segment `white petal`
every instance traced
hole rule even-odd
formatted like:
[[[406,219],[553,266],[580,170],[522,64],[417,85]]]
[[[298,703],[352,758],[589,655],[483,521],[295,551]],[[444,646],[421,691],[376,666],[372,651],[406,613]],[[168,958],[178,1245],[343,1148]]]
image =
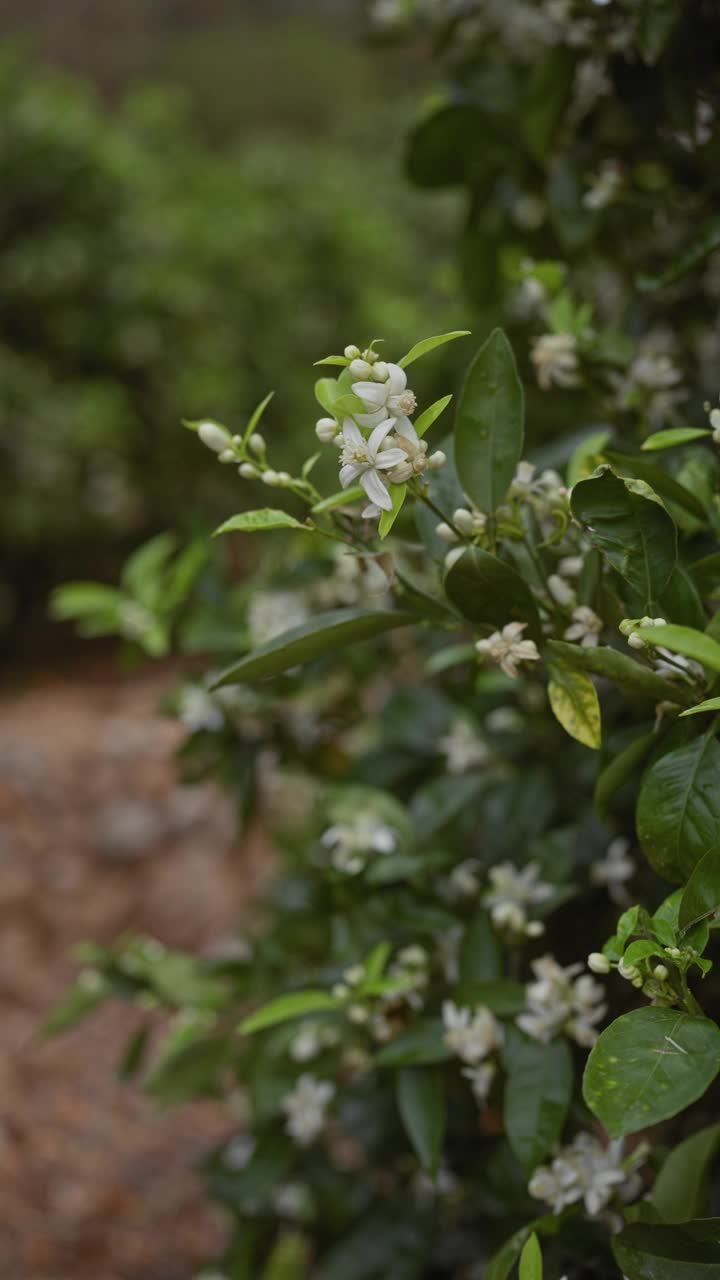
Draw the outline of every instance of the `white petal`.
[[[346,418],[343,423],[342,431],[343,439],[345,442],[353,447],[365,447],[365,439],[356,423],[351,418]]]
[[[369,409],[380,408],[386,403],[388,393],[387,388],[387,384],[382,384],[374,382],[358,382],[353,385],[352,392],[357,396],[366,404]]]
[[[340,470],[339,477],[342,488],[348,488],[357,478],[362,472],[362,467],[352,464],[345,464]]]
[[[399,395],[406,389],[407,383],[407,373],[398,365],[389,362],[388,367],[390,374],[388,383],[384,385],[389,386],[389,395]]]
[[[367,443],[368,450],[370,457],[374,459],[376,455],[380,445],[387,435],[394,428],[395,418],[386,418],[373,430]]]
[[[370,469],[362,475],[360,482],[371,502],[378,506],[383,510],[392,510],[392,500],[389,493],[376,471]]]
[[[419,443],[419,438],[415,429],[410,419],[406,416],[400,416],[395,419],[395,433],[410,441],[415,444]]]
[[[406,461],[408,457],[403,450],[398,448],[391,448],[382,451],[378,454],[375,462],[376,469],[386,470]]]
[[[374,428],[387,418],[387,408],[384,406],[372,413],[364,414],[359,413],[354,415],[355,422],[364,428]]]
[[[363,518],[374,518],[379,517],[382,513],[380,508],[375,503],[369,503],[363,510],[361,514]]]

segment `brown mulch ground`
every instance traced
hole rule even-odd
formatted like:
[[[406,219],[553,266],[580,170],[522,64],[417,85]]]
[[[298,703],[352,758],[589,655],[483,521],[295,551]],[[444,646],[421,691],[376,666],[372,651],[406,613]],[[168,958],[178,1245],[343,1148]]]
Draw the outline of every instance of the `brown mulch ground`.
[[[223,1246],[223,1219],[205,1202],[193,1166],[209,1146],[233,1130],[232,1118],[220,1105],[202,1103],[162,1113],[132,1085],[118,1082],[113,1071],[139,1015],[124,1006],[108,1007],[82,1026],[51,1042],[38,1039],[37,1027],[73,973],[72,946],[86,939],[108,942],[127,928],[151,934],[169,945],[200,949],[230,933],[257,885],[264,859],[258,838],[237,848],[230,804],[213,786],[179,788],[172,759],[179,728],[156,711],[159,696],[175,679],[173,673],[125,679],[106,669],[89,676],[86,669],[0,698],[0,1238],[0,1280],[188,1280],[202,1262]]]

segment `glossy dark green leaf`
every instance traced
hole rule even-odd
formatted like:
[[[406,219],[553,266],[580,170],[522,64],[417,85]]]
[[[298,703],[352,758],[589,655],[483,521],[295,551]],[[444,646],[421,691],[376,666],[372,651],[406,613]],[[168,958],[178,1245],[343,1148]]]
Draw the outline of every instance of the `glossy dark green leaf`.
[[[522,1012],[526,1004],[524,985],[512,979],[499,978],[494,980],[459,982],[456,994],[457,1003],[471,1007],[485,1006],[499,1017],[512,1017]]]
[[[400,1067],[416,1065],[431,1065],[449,1060],[453,1056],[444,1041],[444,1028],[441,1018],[423,1018],[407,1031],[402,1033],[380,1049],[375,1058],[376,1065],[384,1067]]]
[[[408,1067],[399,1069],[396,1080],[396,1095],[398,1107],[404,1125],[413,1147],[425,1170],[432,1175],[437,1172],[444,1139],[446,1123],[446,1109],[442,1079],[437,1071],[426,1067]]]
[[[502,951],[498,937],[486,912],[480,908],[465,928],[459,954],[459,981],[463,985],[498,979],[502,972]]]
[[[588,1059],[583,1084],[584,1100],[613,1137],[621,1137],[653,1125],[682,1111],[704,1093],[720,1070],[720,1029],[709,1019],[661,1007],[644,1007],[623,1015],[602,1032]]]
[[[541,639],[540,621],[535,601],[529,588],[518,572],[505,562],[479,548],[468,548],[446,573],[444,584],[447,596],[463,616],[476,623],[483,623],[498,629],[512,621],[527,622],[527,636],[537,641]]]
[[[692,694],[681,685],[677,685],[641,664],[630,656],[608,647],[587,648],[561,641],[551,640],[546,643],[545,649],[548,659],[560,661],[575,669],[592,673],[610,680],[625,694],[641,698],[648,698],[654,702],[669,701],[685,706],[692,702]]]
[[[659,599],[661,615],[674,623],[695,628],[701,631],[705,629],[707,618],[700,593],[694,579],[687,566],[679,559],[668,582]]]
[[[720,1219],[702,1219],[679,1226],[637,1223],[627,1227],[613,1239],[612,1246],[617,1263],[628,1280],[716,1280],[720,1273]]]
[[[506,1134],[514,1154],[527,1173],[531,1172],[544,1158],[561,1136],[571,1100],[573,1081],[572,1059],[567,1041],[560,1036],[547,1045],[532,1038],[510,1025],[506,1029],[503,1053],[503,1063],[506,1074],[503,1111]]]
[[[686,885],[680,906],[678,924],[683,931],[688,929],[714,912],[720,905],[720,844],[703,855],[695,867]]]
[[[642,598],[648,607],[658,598],[669,581],[677,558],[677,533],[671,518],[659,503],[633,490],[630,485],[606,468],[587,480],[579,482],[572,491],[571,504],[574,516],[584,527],[591,541]]]
[[[720,1124],[714,1124],[699,1131],[679,1144],[665,1160],[652,1188],[651,1197],[652,1203],[666,1222],[679,1223],[702,1217],[709,1211],[709,1177],[711,1165],[720,1147]]]
[[[345,645],[376,637],[395,628],[417,623],[417,616],[406,612],[356,609],[340,609],[317,615],[310,621],[288,630],[222,672],[213,685],[214,688],[276,674],[330,653],[338,653]]]
[[[522,385],[518,376],[512,347],[502,330],[496,328],[481,348],[470,366],[458,405],[455,429],[455,458],[458,477],[464,491],[480,511],[491,515],[504,500],[521,457],[524,437],[524,401]]]
[[[687,880],[705,853],[720,846],[720,746],[714,738],[705,735],[660,757],[645,774],[639,794],[636,817],[638,838],[649,861],[658,874],[677,884]]]
[[[601,820],[607,818],[613,797],[628,779],[633,776],[657,741],[657,736],[653,731],[639,737],[615,756],[601,772],[596,783],[594,794],[594,802],[596,813]]]
[[[662,498],[682,509],[690,515],[703,522],[707,520],[706,508],[695,493],[681,484],[660,465],[649,458],[640,454],[619,453],[613,450],[605,450],[605,456],[616,470],[628,473],[631,477],[645,482]]]

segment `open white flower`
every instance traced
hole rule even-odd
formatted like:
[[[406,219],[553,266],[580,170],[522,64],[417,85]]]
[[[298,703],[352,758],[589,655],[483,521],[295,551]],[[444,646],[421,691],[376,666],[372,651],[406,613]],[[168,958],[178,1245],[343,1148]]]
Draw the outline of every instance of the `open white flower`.
[[[344,421],[342,430],[343,444],[341,455],[340,483],[344,489],[358,481],[366,492],[372,508],[392,510],[392,500],[380,472],[390,470],[404,461],[406,456],[403,450],[393,447],[381,450],[384,440],[395,425],[395,419],[388,418],[373,429],[368,439],[363,436],[358,425],[349,418]],[[375,515],[375,509],[365,508],[364,515]]]
[[[531,359],[535,367],[538,384],[542,390],[549,390],[553,385],[568,388],[578,385],[578,372],[577,339],[573,333],[560,333],[554,334],[546,333],[534,339],[531,351]]]
[[[453,1001],[445,1000],[442,1007],[442,1014],[445,1044],[464,1062],[471,1066],[476,1066],[496,1048],[502,1043],[503,1035],[501,1026],[497,1022],[490,1009],[484,1006],[480,1006],[473,1010],[457,1006]]]
[[[564,639],[571,641],[578,641],[582,647],[596,647],[599,642],[599,637],[604,625],[603,620],[588,606],[580,605],[572,611],[573,623],[564,631]]]
[[[487,763],[490,755],[489,749],[484,741],[476,732],[468,720],[463,717],[458,717],[453,722],[447,734],[438,740],[438,749],[446,757],[448,773],[460,774],[473,767]]]
[[[552,886],[539,879],[540,870],[537,863],[531,863],[521,870],[508,860],[489,869],[490,888],[483,897],[483,902],[489,909],[494,924],[500,928],[509,928],[518,933],[527,931],[529,908],[547,901],[553,894]]]
[[[522,635],[528,623],[511,622],[487,638],[476,643],[476,652],[498,664],[503,672],[514,679],[519,676],[518,663],[528,661],[539,661],[540,655],[534,641],[522,639]]]
[[[610,898],[617,904],[628,903],[629,897],[625,885],[635,872],[635,863],[628,855],[630,844],[628,839],[621,836],[612,841],[606,851],[605,858],[593,863],[590,874],[593,884],[606,887]]]
[[[282,1099],[281,1106],[287,1117],[286,1132],[301,1146],[310,1145],[320,1134],[324,1125],[326,1109],[335,1094],[335,1087],[333,1083],[319,1080],[310,1074],[303,1074],[299,1079],[294,1089]]]
[[[582,1047],[591,1047],[597,1038],[596,1024],[605,1016],[604,989],[588,974],[581,975],[583,965],[575,964],[564,968],[550,955],[545,955],[531,963],[536,980],[526,986],[526,1011],[516,1019],[518,1026],[533,1038],[548,1043],[559,1031],[564,1031]]]
[[[394,428],[397,433],[415,441],[417,436],[409,417],[416,409],[417,403],[414,393],[407,388],[407,375],[399,365],[389,363],[383,366],[387,371],[386,381],[356,381],[353,386],[353,393],[362,400],[369,413],[375,413],[381,410],[394,420]]]
[[[479,1106],[485,1106],[497,1069],[494,1063],[483,1063],[477,1066],[464,1068],[462,1074],[470,1083],[474,1097]]]
[[[397,834],[379,817],[371,813],[360,813],[351,822],[337,823],[326,830],[321,838],[322,844],[331,851],[331,861],[336,870],[349,875],[359,874],[364,868],[370,855],[377,853],[385,855],[393,852],[397,845]]]
[[[636,1198],[642,1190],[642,1181],[633,1169],[624,1167],[623,1140],[610,1142],[606,1148],[590,1133],[580,1133],[569,1146],[560,1149],[550,1165],[541,1166],[535,1170],[528,1187],[531,1195],[548,1203],[554,1213],[559,1214],[569,1205],[583,1201],[587,1213],[592,1217],[597,1216],[617,1195],[624,1203]],[[641,1150],[638,1158],[644,1158]]]

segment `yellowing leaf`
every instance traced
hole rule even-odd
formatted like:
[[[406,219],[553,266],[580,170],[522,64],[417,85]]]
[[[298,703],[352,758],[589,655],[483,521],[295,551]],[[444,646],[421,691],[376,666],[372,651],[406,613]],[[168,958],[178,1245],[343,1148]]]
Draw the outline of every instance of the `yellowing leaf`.
[[[556,718],[569,735],[586,746],[597,750],[601,744],[601,713],[596,689],[590,677],[583,672],[556,665],[551,665],[548,692],[551,708]]]

